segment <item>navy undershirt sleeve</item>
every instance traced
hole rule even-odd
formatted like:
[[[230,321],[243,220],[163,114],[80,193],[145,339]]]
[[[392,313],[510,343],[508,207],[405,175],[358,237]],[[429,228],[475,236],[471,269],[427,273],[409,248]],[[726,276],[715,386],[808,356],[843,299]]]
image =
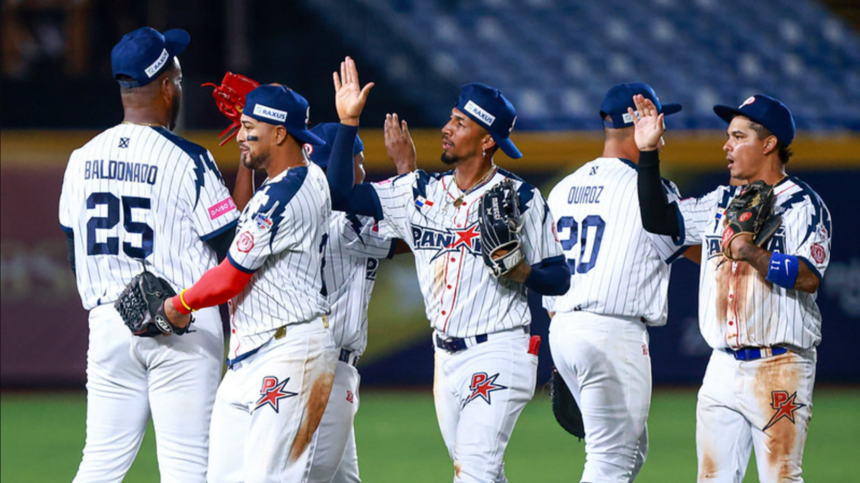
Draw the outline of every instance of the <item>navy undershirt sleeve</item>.
[[[569,290],[571,273],[563,255],[546,259],[531,266],[531,272],[525,282],[525,286],[534,291],[542,295],[552,296],[563,295]]]
[[[659,155],[658,150],[640,152],[638,171],[638,194],[642,224],[647,232],[676,237],[680,236],[679,217],[679,209],[675,203],[669,203],[667,196],[663,188],[659,167]]]
[[[373,216],[377,221],[383,219],[382,208],[375,190],[368,184],[355,185],[353,159],[354,144],[358,129],[357,127],[340,124],[332,148],[326,172],[331,194],[333,210],[349,212],[367,216]]]
[[[74,232],[71,230],[63,230],[66,238],[68,254],[67,255],[73,274],[76,276],[75,246],[74,236]]]
[[[219,264],[226,257],[233,240],[235,232],[235,225],[234,227],[223,232],[212,238],[205,241],[205,243],[216,253]]]

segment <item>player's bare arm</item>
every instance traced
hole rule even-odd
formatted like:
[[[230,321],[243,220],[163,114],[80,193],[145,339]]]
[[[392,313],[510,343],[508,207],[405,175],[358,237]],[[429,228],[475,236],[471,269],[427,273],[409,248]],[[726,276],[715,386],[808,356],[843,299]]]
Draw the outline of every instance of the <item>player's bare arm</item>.
[[[236,179],[233,193],[232,194],[233,199],[240,213],[245,207],[252,197],[255,189],[254,184],[254,171],[248,168],[240,161],[238,164]]]
[[[735,238],[731,244],[731,248],[737,259],[747,262],[752,266],[763,276],[767,276],[772,262],[773,253],[757,246],[752,241],[752,236],[744,234]],[[810,270],[806,264],[796,259],[797,267],[797,277],[794,286],[794,290],[810,293],[815,293],[820,285],[820,281],[816,275]],[[792,263],[792,259],[787,262]]]
[[[341,123],[350,126],[359,126],[359,118],[365,104],[371,88],[375,85],[373,82],[369,83],[362,88],[360,85],[357,69],[354,60],[350,57],[346,57],[340,67],[340,75],[336,72],[333,73],[333,80],[336,93],[336,106],[339,118]]]
[[[386,152],[388,156],[395,165],[398,175],[413,171],[417,169],[416,160],[417,157],[414,143],[411,137],[406,120],[400,120],[396,112],[392,114],[387,114],[384,124],[384,135]]]

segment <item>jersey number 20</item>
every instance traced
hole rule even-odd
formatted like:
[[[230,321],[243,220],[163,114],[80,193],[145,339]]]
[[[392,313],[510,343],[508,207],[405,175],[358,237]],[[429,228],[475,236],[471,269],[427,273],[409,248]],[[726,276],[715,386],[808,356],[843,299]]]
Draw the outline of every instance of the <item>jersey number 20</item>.
[[[120,204],[123,210],[124,229],[128,233],[141,235],[141,247],[135,247],[129,242],[123,242],[123,252],[131,258],[144,259],[153,252],[154,232],[150,226],[142,222],[136,222],[132,220],[132,209],[151,209],[151,200],[147,198],[123,196],[121,200],[111,193],[105,192],[97,192],[91,194],[87,199],[87,209],[91,210],[103,205],[107,207],[107,216],[93,216],[87,223],[87,255],[119,255],[119,238],[108,236],[104,242],[97,242],[96,230],[111,230],[120,222]]]
[[[597,259],[606,223],[599,215],[589,215],[582,221],[581,226],[572,216],[565,216],[560,218],[557,223],[557,229],[560,235],[563,229],[569,229],[569,237],[560,240],[563,250],[567,253],[578,244],[581,246],[577,264],[577,258],[568,258],[567,262],[572,275],[576,273],[585,274],[593,268]],[[588,242],[590,229],[596,230],[593,239],[593,243],[589,250]]]

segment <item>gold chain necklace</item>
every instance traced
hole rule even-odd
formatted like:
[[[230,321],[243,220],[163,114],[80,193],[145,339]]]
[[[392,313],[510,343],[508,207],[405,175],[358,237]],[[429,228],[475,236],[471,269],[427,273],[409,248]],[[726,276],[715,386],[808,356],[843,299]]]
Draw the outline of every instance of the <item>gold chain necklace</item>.
[[[136,123],[128,121],[122,121],[122,124],[137,125],[141,126],[154,127],[158,127],[165,128],[167,127],[162,124],[156,123]]]
[[[453,203],[455,208],[459,208],[463,205],[465,196],[466,196],[478,188],[492,176],[495,172],[497,167],[493,164],[487,173],[469,187],[465,191],[461,190],[461,194],[457,197]],[[456,176],[453,176],[455,187],[456,185]]]

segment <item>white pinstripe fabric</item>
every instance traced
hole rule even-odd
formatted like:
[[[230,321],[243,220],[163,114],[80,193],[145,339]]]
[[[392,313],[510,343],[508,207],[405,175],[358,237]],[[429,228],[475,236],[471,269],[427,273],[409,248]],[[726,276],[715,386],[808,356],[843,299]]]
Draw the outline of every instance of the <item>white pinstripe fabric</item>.
[[[531,318],[527,303],[527,290],[522,284],[493,277],[483,263],[480,252],[478,228],[478,199],[490,188],[510,176],[518,189],[524,182],[500,169],[486,184],[465,196],[465,203],[457,209],[452,203],[460,193],[453,180],[453,174],[429,175],[421,170],[371,185],[376,189],[385,217],[378,224],[381,237],[403,238],[414,252],[421,290],[424,295],[426,314],[433,328],[450,337],[466,337],[501,331],[530,324]],[[536,188],[526,185],[522,193],[529,198],[523,211],[524,228],[521,237],[526,262],[531,264],[563,254],[553,235],[552,220],[542,196]],[[423,190],[426,194],[415,196]]]
[[[703,243],[703,257],[699,290],[699,309],[700,329],[706,341],[714,348],[768,347],[785,344],[802,350],[817,346],[821,339],[821,315],[816,304],[817,293],[812,294],[783,288],[767,281],[744,262],[736,263],[727,261],[721,256],[719,240],[723,229],[722,219],[725,208],[738,191],[735,187],[722,186],[702,197],[682,200],[678,205],[683,216],[682,243],[690,245]],[[829,212],[820,197],[800,180],[793,176],[776,185],[776,211],[782,214],[782,226],[766,247],[770,251],[803,257],[823,276],[830,259],[832,229]]]
[[[635,164],[615,158],[599,158],[586,164],[557,184],[548,197],[550,209],[557,224],[562,217],[575,220],[574,226],[556,226],[560,240],[570,240],[564,255],[573,264],[570,290],[563,296],[544,297],[544,307],[553,312],[566,313],[580,310],[597,314],[645,318],[648,325],[658,326],[666,324],[668,309],[667,293],[670,271],[669,263],[677,257],[679,250],[671,238],[647,233],[642,226],[637,191],[637,173]],[[587,217],[602,220],[602,228],[584,223]],[[677,199],[677,188],[670,184],[666,190],[670,199]],[[589,268],[583,272],[583,264],[592,260]]]
[[[208,151],[162,129],[130,124],[120,124],[101,133],[81,148],[73,152],[67,165],[60,199],[59,216],[60,226],[74,231],[77,284],[84,308],[89,310],[100,304],[113,302],[133,276],[143,271],[141,262],[125,253],[124,244],[133,250],[143,248],[143,235],[138,231],[143,223],[153,230],[152,252],[145,258],[148,270],[166,279],[177,289],[193,284],[207,270],[217,265],[216,255],[202,240],[235,223],[238,213],[211,155]],[[109,216],[109,199],[115,199],[116,223],[108,228],[88,229],[88,225]],[[88,243],[110,244],[109,239],[117,239],[117,254],[88,254]],[[129,199],[149,199],[150,209],[139,208],[129,204]],[[128,167],[148,173],[147,181],[140,181],[138,176],[125,174]],[[87,200],[95,193],[101,193],[103,203],[97,203],[88,208]]]

